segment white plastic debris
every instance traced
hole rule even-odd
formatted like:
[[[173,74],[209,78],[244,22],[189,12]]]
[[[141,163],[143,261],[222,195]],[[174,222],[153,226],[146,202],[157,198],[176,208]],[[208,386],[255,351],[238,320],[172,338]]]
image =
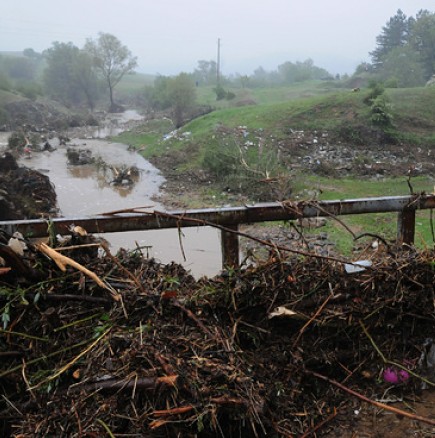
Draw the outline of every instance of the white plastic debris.
[[[361,260],[359,261],[353,262],[353,264],[347,264],[347,262],[344,266],[346,272],[350,274],[364,271],[367,267],[371,267],[373,263],[369,260]]]
[[[20,232],[14,232],[12,236],[9,240],[8,242],[8,246],[17,254],[21,256],[25,255],[24,254],[24,250],[28,249],[23,236]]]
[[[276,317],[284,317],[282,316],[289,317],[293,317],[298,314],[297,313],[283,306],[278,306],[280,307],[275,308],[273,312],[269,313],[268,318],[270,319]]]

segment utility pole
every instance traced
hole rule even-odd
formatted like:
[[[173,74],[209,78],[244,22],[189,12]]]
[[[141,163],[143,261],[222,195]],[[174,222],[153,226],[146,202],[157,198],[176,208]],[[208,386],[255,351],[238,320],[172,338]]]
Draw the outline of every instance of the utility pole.
[[[217,84],[219,87],[220,81],[220,38],[218,38],[217,47]]]

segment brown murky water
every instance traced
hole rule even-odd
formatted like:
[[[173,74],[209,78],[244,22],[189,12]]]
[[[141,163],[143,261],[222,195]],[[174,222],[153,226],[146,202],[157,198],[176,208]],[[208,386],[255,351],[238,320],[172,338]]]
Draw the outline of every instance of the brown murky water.
[[[80,217],[112,211],[146,206],[161,210],[166,208],[152,199],[157,195],[164,179],[157,169],[136,152],[129,151],[126,145],[110,142],[103,139],[93,138],[91,139],[74,139],[70,142],[78,149],[91,149],[93,157],[100,159],[106,164],[105,168],[92,165],[70,166],[67,161],[66,147],[58,144],[57,139],[49,142],[57,149],[52,152],[46,151],[32,154],[31,158],[20,158],[20,164],[37,170],[49,176],[56,189],[59,209],[62,215],[68,217]],[[183,249],[186,256],[184,261],[177,229],[136,232],[110,233],[102,235],[110,242],[113,253],[120,247],[131,249],[137,246],[149,247],[148,254],[164,263],[174,261],[181,263],[197,277],[204,275],[213,276],[219,272],[221,265],[220,234],[217,230],[207,227],[183,228]],[[114,179],[110,166],[136,166],[140,172],[135,184],[127,186],[115,186],[110,182]],[[111,124],[94,132],[93,137],[110,135],[114,134],[114,129],[120,132],[122,127]],[[8,133],[0,133],[0,147],[7,144]]]

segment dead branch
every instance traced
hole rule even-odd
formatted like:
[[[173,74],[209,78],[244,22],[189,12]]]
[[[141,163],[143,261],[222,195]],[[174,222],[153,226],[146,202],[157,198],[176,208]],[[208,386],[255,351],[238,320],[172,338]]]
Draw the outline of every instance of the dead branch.
[[[333,412],[332,414],[315,426],[303,434],[300,438],[306,438],[311,435],[314,434],[326,424],[330,422],[332,420],[337,416],[338,412],[334,406]]]
[[[73,385],[68,389],[67,393],[72,393],[82,391],[89,393],[89,392],[106,390],[108,391],[133,390],[139,389],[140,390],[153,390],[160,386],[175,386],[178,376],[166,376],[164,377],[146,377],[128,380],[112,378],[95,382],[86,382]]]
[[[194,315],[192,311],[188,309],[179,302],[175,300],[174,300],[173,304],[187,314],[187,316],[193,320],[201,329],[204,333],[213,338],[213,335],[211,331]]]
[[[329,378],[318,373],[313,371],[305,370],[306,373],[312,375],[333,385],[353,396],[363,401],[373,405],[381,409],[389,411],[401,416],[405,417],[428,424],[435,426],[435,420],[429,419],[431,418],[424,417],[399,409],[371,399],[343,385],[336,381]]]
[[[99,286],[109,291],[115,301],[120,301],[120,296],[116,290],[108,284],[102,281],[95,273],[91,271],[72,259],[59,253],[55,250],[44,243],[39,243],[36,247],[39,251],[46,255],[54,261],[61,271],[66,272],[66,266],[70,266],[82,272],[90,278]]]
[[[117,210],[112,211],[103,213],[100,214],[105,216],[109,215],[114,215],[128,213],[142,213],[144,212],[140,210],[147,209],[155,207],[151,205],[152,206],[144,206],[132,208]]]
[[[153,213],[156,217],[163,217],[181,220],[196,223],[204,226],[208,226],[252,240],[263,245],[274,249],[278,251],[283,251],[308,257],[333,261],[343,264],[353,264],[347,260],[336,257],[322,255],[305,251],[303,251],[281,245],[279,245],[269,241],[255,237],[247,233],[227,227],[205,220],[193,218],[183,215],[178,215],[155,210]],[[370,270],[370,267],[366,268]]]

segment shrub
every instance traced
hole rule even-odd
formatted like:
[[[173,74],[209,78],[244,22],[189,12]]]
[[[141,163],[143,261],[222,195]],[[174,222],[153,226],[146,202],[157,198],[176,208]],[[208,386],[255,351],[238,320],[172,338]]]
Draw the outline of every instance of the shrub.
[[[391,111],[391,105],[388,100],[385,96],[380,95],[373,100],[370,110],[371,116],[371,120],[374,125],[384,128],[387,128],[392,126],[393,117]]]
[[[227,94],[227,93],[224,88],[220,85],[218,85],[212,90],[215,92],[216,96],[216,100],[222,100],[226,98]]]
[[[369,84],[369,90],[368,94],[364,98],[363,102],[368,105],[372,105],[372,104],[375,99],[383,94],[385,90],[384,86],[380,82],[376,81],[371,81]]]

